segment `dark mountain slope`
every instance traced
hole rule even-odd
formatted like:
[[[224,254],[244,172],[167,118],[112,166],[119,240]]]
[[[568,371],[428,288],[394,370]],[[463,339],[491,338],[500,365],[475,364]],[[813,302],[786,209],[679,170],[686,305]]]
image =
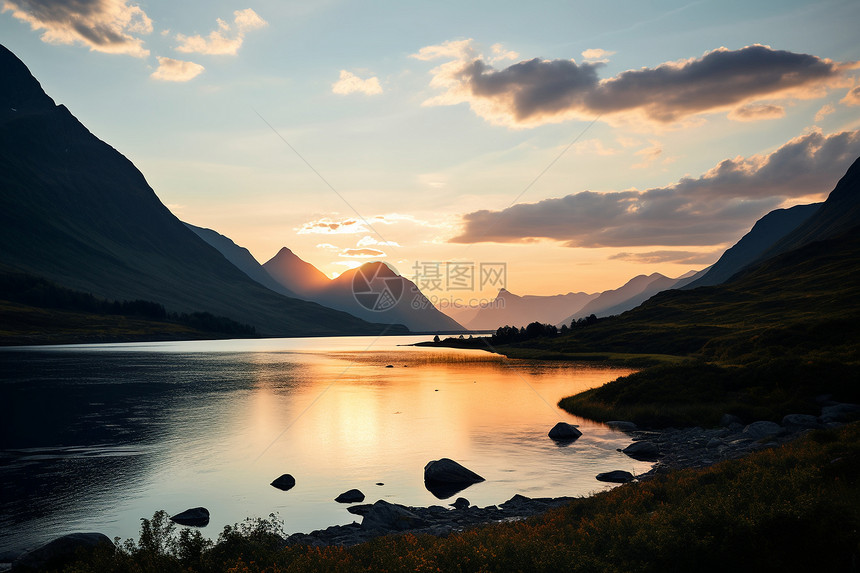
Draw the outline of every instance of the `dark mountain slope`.
[[[683,287],[687,289],[720,284],[728,280],[736,273],[759,258],[776,243],[793,231],[806,221],[821,207],[821,203],[807,205],[800,205],[787,209],[780,209],[772,211],[756,222],[752,229],[739,240],[736,244],[724,252],[720,258],[705,275]]]
[[[812,242],[832,238],[847,232],[860,224],[860,157],[851,166],[837,184],[819,210],[801,225],[765,252],[759,260],[763,260],[778,254],[799,248]]]
[[[132,163],[81,125],[64,106],[55,106],[20,60],[0,45],[0,187],[0,266],[47,278],[69,288],[89,292],[108,299],[149,300],[163,304],[170,311],[192,312],[205,311],[255,326],[259,334],[282,335],[379,332],[380,327],[318,305],[280,296],[251,280],[175,218],[161,202]]]

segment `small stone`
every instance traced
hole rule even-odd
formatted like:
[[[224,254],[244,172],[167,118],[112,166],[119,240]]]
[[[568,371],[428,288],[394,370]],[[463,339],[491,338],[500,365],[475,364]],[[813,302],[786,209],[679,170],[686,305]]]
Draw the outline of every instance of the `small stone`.
[[[626,483],[630,481],[634,478],[633,474],[627,471],[621,470],[615,470],[613,471],[600,473],[595,477],[599,481],[617,483]]]
[[[192,508],[170,517],[171,521],[182,525],[200,527],[204,527],[209,524],[210,516],[209,512],[206,508],[200,507]]]
[[[548,436],[552,439],[558,441],[572,441],[582,436],[582,432],[578,430],[575,426],[565,422],[559,422],[549,431]]]
[[[356,489],[352,489],[341,494],[335,498],[335,501],[339,503],[359,503],[365,500],[365,496],[360,490]]]
[[[394,368],[394,366],[390,364],[388,365],[386,365],[385,368]]]
[[[426,522],[408,508],[404,506],[389,503],[383,500],[379,500],[373,504],[369,510],[363,517],[361,525],[362,529],[379,529],[387,531],[402,531],[426,525]]]
[[[441,459],[428,462],[425,466],[424,471],[424,479],[428,482],[433,482],[454,483],[461,484],[466,483],[471,484],[485,481],[483,477],[468,469],[456,462],[448,458]]]
[[[283,474],[272,482],[269,484],[276,488],[281,490],[286,491],[294,487],[296,483],[295,479],[292,475],[288,474]]]
[[[469,507],[471,503],[467,499],[462,497],[458,497],[451,505],[456,509],[465,509]]]

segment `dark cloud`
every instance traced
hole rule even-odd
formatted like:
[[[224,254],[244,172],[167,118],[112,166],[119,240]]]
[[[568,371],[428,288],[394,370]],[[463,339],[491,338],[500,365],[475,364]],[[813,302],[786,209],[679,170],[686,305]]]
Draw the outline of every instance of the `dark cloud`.
[[[42,40],[49,43],[69,44],[80,43],[95,51],[145,57],[149,55],[149,51],[143,48],[143,41],[139,35],[152,33],[152,21],[139,6],[129,5],[125,0],[7,0],[3,3],[3,12],[10,11],[14,17],[30,24],[33,30],[43,30]]]
[[[613,78],[600,80],[596,71],[604,64],[596,62],[577,63],[572,60],[532,60],[520,62],[500,70],[495,69],[481,57],[476,57],[473,47],[459,42],[456,47],[447,44],[423,49],[415,56],[421,59],[447,57],[455,60],[434,68],[431,85],[445,89],[444,93],[425,102],[429,105],[448,105],[466,102],[481,116],[493,122],[515,126],[523,126],[563,120],[571,117],[635,113],[657,122],[669,123],[697,114],[740,108],[732,117],[746,121],[772,118],[785,111],[772,104],[752,106],[751,102],[764,99],[819,97],[823,89],[844,83],[844,71],[852,65],[837,63],[811,55],[772,49],[761,45],[748,46],[739,50],[717,49],[700,58],[662,64],[654,68],[626,71]]]
[[[649,190],[600,193],[586,191],[529,204],[519,204],[501,211],[481,210],[464,215],[464,232],[450,241],[460,243],[491,242],[523,242],[542,238],[560,241],[568,247],[610,247],[718,245],[736,237],[750,227],[754,221],[786,200],[829,192],[846,169],[860,154],[860,131],[838,133],[827,136],[815,131],[794,139],[769,155],[726,160],[698,178],[686,178],[673,185]]]

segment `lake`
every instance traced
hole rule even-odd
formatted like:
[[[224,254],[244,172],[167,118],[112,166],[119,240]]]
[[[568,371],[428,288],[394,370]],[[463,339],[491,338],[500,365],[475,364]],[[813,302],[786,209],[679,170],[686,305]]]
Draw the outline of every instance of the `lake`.
[[[460,495],[481,506],[498,504],[518,493],[529,497],[582,496],[613,486],[594,480],[597,473],[619,469],[641,474],[651,466],[618,453],[631,439],[603,425],[567,414],[555,406],[560,398],[603,384],[631,370],[572,363],[516,361],[482,351],[402,346],[428,338],[424,336],[235,340],[56,346],[0,349],[0,396],[3,410],[0,440],[0,551],[26,548],[73,531],[99,531],[111,537],[137,538],[141,519],[162,508],[172,515],[195,506],[209,508],[212,522],[201,531],[214,539],[225,525],[276,512],[288,534],[360,520],[333,499],[348,489],[360,488],[369,504],[379,499],[414,506],[447,504]],[[450,457],[487,479],[441,501],[423,487],[423,467],[429,460]],[[567,446],[557,445],[546,434],[558,420],[578,424],[584,436]],[[297,485],[285,493],[268,484],[283,473],[293,474]]]

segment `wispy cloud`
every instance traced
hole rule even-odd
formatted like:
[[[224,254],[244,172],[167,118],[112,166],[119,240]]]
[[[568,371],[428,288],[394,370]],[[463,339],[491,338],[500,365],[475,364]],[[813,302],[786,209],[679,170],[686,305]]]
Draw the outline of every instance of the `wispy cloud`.
[[[832,104],[827,104],[819,109],[814,118],[816,122],[829,115],[835,112],[835,108]]]
[[[363,222],[354,218],[350,218],[339,220],[334,220],[326,217],[316,220],[307,222],[297,229],[297,234],[345,234],[368,233],[370,232]]]
[[[262,28],[268,25],[252,8],[234,11],[234,17],[232,25],[221,19],[217,18],[217,28],[204,37],[200,35],[188,36],[181,34],[176,34],[176,39],[179,44],[175,50],[184,53],[196,53],[210,55],[235,55],[244,42],[245,36],[248,32]]]
[[[860,85],[852,88],[840,102],[841,103],[851,106],[855,106],[860,105]]]
[[[338,255],[342,257],[357,258],[373,258],[384,257],[387,255],[382,251],[377,249],[367,248],[359,248],[357,249],[345,249]]]
[[[93,51],[142,57],[148,57],[151,52],[143,47],[143,39],[139,36],[151,33],[153,29],[151,20],[140,6],[128,4],[126,0],[5,0],[3,4],[3,12],[11,11],[13,17],[29,23],[32,29],[44,31],[41,38],[44,42],[55,44],[83,44]]]
[[[362,79],[356,75],[346,70],[341,70],[338,81],[332,84],[332,93],[344,95],[354,93],[362,93],[366,95],[376,95],[384,93],[377,77],[371,77],[366,79]]]
[[[570,247],[695,246],[720,244],[747,229],[757,218],[789,199],[824,194],[831,190],[837,179],[860,154],[860,130],[824,135],[819,129],[791,140],[772,153],[724,160],[698,178],[685,178],[670,186],[646,190],[599,193],[586,191],[529,204],[521,204],[499,211],[481,210],[464,215],[462,233],[450,241],[460,243],[489,242],[524,242],[542,239],[560,241]]]
[[[660,250],[640,253],[622,252],[607,257],[612,260],[622,260],[628,262],[647,264],[671,263],[696,265],[699,264],[710,264],[716,261],[722,252],[721,250],[703,252],[668,250]]]
[[[737,121],[742,121],[747,122],[781,118],[785,116],[785,107],[773,104],[746,104],[733,110],[728,114],[728,118]]]
[[[846,85],[845,71],[856,67],[856,63],[838,63],[812,55],[772,49],[768,46],[754,45],[737,50],[719,48],[698,58],[663,63],[656,67],[626,71],[612,78],[600,79],[598,72],[604,64],[598,61],[551,60],[531,59],[498,70],[479,52],[473,40],[462,40],[422,48],[412,57],[426,61],[445,58],[449,60],[431,70],[431,86],[443,92],[425,101],[425,105],[452,105],[467,103],[476,114],[490,122],[511,127],[527,127],[579,118],[635,116],[655,123],[670,124],[696,115],[737,110],[734,116],[745,119],[772,117],[777,108],[749,106],[762,100],[814,98],[824,95],[829,88]],[[590,57],[608,53],[588,50]]]
[[[158,57],[159,67],[150,75],[154,79],[163,81],[180,82],[186,82],[196,77],[206,69],[201,65],[193,62],[178,60],[166,57]]]
[[[587,49],[581,53],[584,60],[590,62],[600,62],[604,63],[609,61],[609,57],[615,54],[617,52],[600,49]]]

